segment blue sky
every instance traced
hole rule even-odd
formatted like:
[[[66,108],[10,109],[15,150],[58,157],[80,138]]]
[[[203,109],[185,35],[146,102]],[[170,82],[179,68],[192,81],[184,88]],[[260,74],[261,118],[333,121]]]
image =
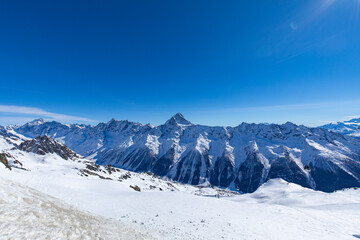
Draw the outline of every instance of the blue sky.
[[[360,0],[299,0],[188,1],[8,1],[0,2],[0,124],[21,123],[40,117],[66,122],[77,122],[94,124],[114,118],[155,124],[161,124],[177,112],[181,112],[192,122],[211,125],[236,125],[242,122],[266,122],[283,123],[287,121],[313,126],[321,125],[328,121],[340,120],[360,114]]]

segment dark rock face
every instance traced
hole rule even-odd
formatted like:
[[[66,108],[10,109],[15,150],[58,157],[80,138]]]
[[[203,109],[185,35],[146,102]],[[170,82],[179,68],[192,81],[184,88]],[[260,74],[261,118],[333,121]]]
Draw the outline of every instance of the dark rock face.
[[[240,166],[237,173],[237,177],[234,182],[237,189],[243,192],[253,192],[263,183],[266,176],[266,169],[264,165],[264,160],[267,160],[260,153],[257,147],[248,146],[246,149],[247,156],[245,161]]]
[[[327,164],[329,168],[323,168],[311,165],[311,177],[315,180],[316,184],[316,189],[326,192],[332,192],[336,189],[340,189],[354,187],[360,187],[359,177],[360,174],[352,174],[355,173],[360,173],[360,163],[351,164],[353,171],[349,172],[346,171],[335,164],[327,162],[325,159],[320,159],[316,160],[323,163],[321,164]]]
[[[216,186],[225,187],[229,186],[230,184],[234,179],[234,164],[228,157],[224,156],[220,157],[222,158],[217,159],[213,168],[211,172],[210,179],[210,183]]]
[[[161,158],[156,161],[151,171],[159,176],[164,176],[168,173],[170,168],[173,163],[175,152],[174,148],[170,148],[168,152],[161,157]]]
[[[290,156],[288,152],[286,152],[284,157],[277,158],[271,165],[271,167],[268,175],[267,180],[277,178],[281,178],[285,180],[286,181],[298,184],[305,187],[310,187],[309,179],[308,178],[306,174],[296,163],[294,159]]]
[[[209,173],[208,170],[211,164],[207,153],[201,154],[197,151],[191,151],[186,155],[182,158],[179,161],[174,167],[176,173],[173,179],[180,182],[196,185],[201,183],[207,178]],[[201,181],[201,177],[203,178]]]
[[[144,172],[145,171],[149,170],[152,165],[156,160],[154,156],[150,154],[149,150],[145,149],[136,149],[128,155],[123,161],[121,165],[121,167],[125,167],[134,171]]]
[[[38,136],[37,138],[30,140],[25,141],[21,143],[18,147],[18,149],[29,152],[32,152],[37,154],[44,155],[47,153],[54,153],[67,160],[69,159],[73,159],[77,157],[79,157],[75,152],[71,150],[66,146],[60,143],[55,140],[44,135],[45,136]]]

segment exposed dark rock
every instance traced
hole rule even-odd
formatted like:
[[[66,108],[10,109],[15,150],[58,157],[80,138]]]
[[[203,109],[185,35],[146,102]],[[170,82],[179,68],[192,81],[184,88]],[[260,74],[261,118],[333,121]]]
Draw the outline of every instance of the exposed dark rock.
[[[316,166],[310,165],[311,169],[310,173],[313,178],[316,182],[316,189],[326,192],[332,192],[336,189],[348,188],[355,187],[360,187],[360,184],[358,176],[345,171],[335,164],[331,162],[328,162],[324,159],[317,159],[318,162],[324,162],[331,167],[325,168],[321,168]],[[360,163],[358,163],[357,166],[352,165],[355,169],[355,166],[360,174]]]
[[[116,168],[115,168],[111,165],[105,165],[105,168],[109,174],[111,174],[115,172],[118,172],[120,170]]]
[[[0,153],[0,162],[4,164],[6,168],[9,168],[7,169],[12,170],[11,165],[10,167],[6,156],[4,153]]]
[[[275,160],[271,165],[271,167],[268,175],[267,180],[277,178],[281,178],[285,180],[286,181],[295,183],[305,187],[311,187],[309,181],[309,180],[306,174],[296,163],[294,159],[290,156],[288,152],[285,152],[285,153],[284,157],[281,157]]]
[[[264,164],[264,158],[259,152],[257,148],[256,143],[254,143],[255,145],[251,145],[246,148],[247,155],[246,159],[240,166],[237,173],[237,176],[234,182],[237,189],[243,192],[253,192],[263,183],[266,176],[266,170]]]
[[[173,163],[175,152],[174,148],[170,148],[168,152],[161,157],[161,158],[157,160],[152,168],[152,171],[156,174],[160,176],[164,176],[168,173],[170,168]]]
[[[67,160],[70,159],[74,159],[79,157],[75,152],[71,150],[66,146],[53,139],[48,137],[49,136],[43,135],[45,136],[38,136],[37,138],[30,140],[25,141],[21,143],[18,147],[18,149],[29,152],[32,152],[40,155],[44,155],[48,153],[54,153]]]
[[[136,185],[132,186],[134,185],[130,185],[130,188],[134,189],[136,191],[140,192],[141,190],[139,186]]]
[[[223,156],[217,160],[216,161],[210,175],[210,183],[216,186],[225,187],[229,186],[230,184],[234,179],[234,164],[228,157],[224,156]]]
[[[197,151],[191,151],[181,159],[174,167],[176,170],[176,174],[173,179],[180,182],[195,185],[202,183],[209,175],[209,169],[211,165],[209,157],[207,153],[202,154]],[[205,179],[201,179],[202,176]]]
[[[140,172],[148,171],[156,160],[156,158],[152,155],[148,149],[136,149],[130,153],[123,161],[121,165],[127,169],[130,170]]]

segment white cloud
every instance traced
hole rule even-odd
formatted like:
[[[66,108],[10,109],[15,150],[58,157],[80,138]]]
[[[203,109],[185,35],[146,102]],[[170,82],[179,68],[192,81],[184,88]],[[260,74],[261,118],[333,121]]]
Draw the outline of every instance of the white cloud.
[[[94,120],[87,118],[80,117],[62,114],[50,112],[44,110],[39,108],[22,106],[6,105],[0,105],[0,113],[12,114],[29,115],[45,118],[53,120],[72,121],[92,122],[96,122]],[[28,119],[28,117],[22,117],[20,118],[27,119]],[[13,118],[15,119],[19,118],[17,117]]]

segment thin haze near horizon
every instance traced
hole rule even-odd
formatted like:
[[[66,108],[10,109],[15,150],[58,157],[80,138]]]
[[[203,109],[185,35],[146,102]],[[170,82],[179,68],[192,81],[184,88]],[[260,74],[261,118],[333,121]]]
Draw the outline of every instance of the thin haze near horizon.
[[[0,40],[0,125],[19,124],[38,118],[63,122],[95,124],[113,118],[160,125],[177,112],[181,112],[191,122],[208,125],[234,126],[244,122],[284,123],[288,121],[311,126],[319,126],[331,121],[343,120],[359,115],[360,111],[360,53],[360,1],[320,0],[288,1],[284,0],[260,1],[95,1],[18,1],[0,2],[0,30],[3,36]]]

